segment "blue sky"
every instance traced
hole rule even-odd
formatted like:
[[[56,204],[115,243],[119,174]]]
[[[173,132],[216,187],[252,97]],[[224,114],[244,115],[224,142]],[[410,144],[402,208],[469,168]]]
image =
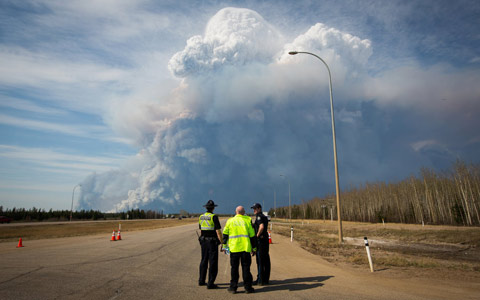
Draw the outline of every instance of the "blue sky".
[[[105,211],[119,211],[131,208],[199,211],[210,197],[220,204],[219,211],[230,212],[237,205],[265,202],[267,209],[272,206],[274,190],[278,206],[288,204],[288,184],[281,174],[288,175],[294,203],[334,193],[333,161],[327,76],[323,64],[306,55],[288,56],[288,50],[312,51],[326,60],[332,72],[341,186],[346,187],[372,181],[396,181],[417,173],[421,167],[445,170],[457,159],[480,163],[480,98],[480,4],[476,1],[185,1],[0,1],[0,205],[7,207],[70,209],[73,187],[81,183],[75,194],[75,209],[99,209]]]

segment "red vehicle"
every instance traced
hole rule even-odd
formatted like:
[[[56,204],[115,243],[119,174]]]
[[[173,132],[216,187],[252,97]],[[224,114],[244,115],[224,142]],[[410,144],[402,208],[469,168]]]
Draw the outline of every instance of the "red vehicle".
[[[0,216],[0,223],[9,223],[13,220],[11,218],[4,216]]]

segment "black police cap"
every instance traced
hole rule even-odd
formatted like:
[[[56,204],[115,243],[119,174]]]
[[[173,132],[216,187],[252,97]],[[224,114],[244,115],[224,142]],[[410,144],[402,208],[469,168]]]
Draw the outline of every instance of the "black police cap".
[[[262,208],[261,204],[257,203],[256,203],[250,208],[253,209]]]

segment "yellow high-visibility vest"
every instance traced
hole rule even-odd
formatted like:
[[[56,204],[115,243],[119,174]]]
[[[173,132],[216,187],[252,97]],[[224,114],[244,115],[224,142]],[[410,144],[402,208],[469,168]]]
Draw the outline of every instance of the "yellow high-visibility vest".
[[[255,236],[255,233],[251,223],[251,219],[249,216],[245,216],[237,214],[235,217],[229,219],[226,224],[223,233],[224,234],[229,236],[228,241],[228,245],[230,252],[252,252],[252,246],[250,240],[250,238]]]
[[[213,216],[215,216],[215,214],[208,212],[206,212],[199,217],[199,223],[202,231],[203,230],[214,230],[214,227]]]

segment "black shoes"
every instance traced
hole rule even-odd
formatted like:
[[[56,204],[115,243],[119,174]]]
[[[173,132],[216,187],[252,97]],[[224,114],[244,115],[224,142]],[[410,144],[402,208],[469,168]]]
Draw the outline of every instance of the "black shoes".
[[[269,282],[259,282],[256,280],[254,281],[253,281],[252,285],[265,286],[269,284]]]
[[[245,293],[250,294],[250,293],[254,293],[256,291],[251,287],[249,288],[245,288]],[[236,294],[237,290],[236,288],[229,287],[228,290],[229,293]]]
[[[269,285],[269,281],[263,282],[258,282],[258,280],[256,280],[252,282],[252,285],[264,286]]]
[[[218,285],[214,284],[210,284],[212,285],[207,285],[207,289],[217,289],[218,287]]]
[[[207,284],[204,282],[199,282],[198,285],[200,286],[204,286]]]

